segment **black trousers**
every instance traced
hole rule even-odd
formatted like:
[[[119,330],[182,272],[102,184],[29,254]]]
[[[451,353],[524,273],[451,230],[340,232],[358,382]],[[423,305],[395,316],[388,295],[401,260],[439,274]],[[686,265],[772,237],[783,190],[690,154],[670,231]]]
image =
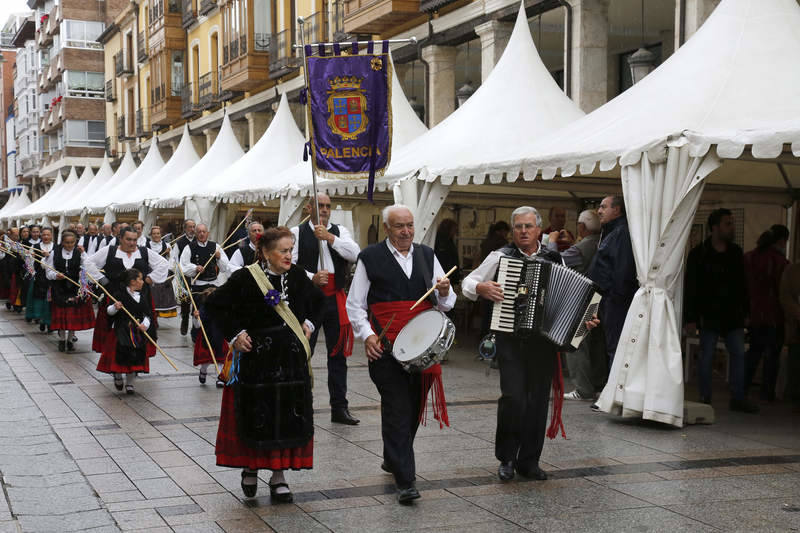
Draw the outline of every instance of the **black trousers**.
[[[384,460],[393,472],[398,489],[409,488],[415,481],[415,464],[413,444],[419,424],[419,416],[422,393],[422,379],[420,374],[412,374],[405,371],[391,354],[385,353],[380,359],[369,363],[369,374],[381,397],[381,418]]]
[[[556,349],[548,342],[538,337],[521,338],[508,335],[497,335],[497,354],[500,374],[501,396],[498,402],[498,415],[495,446],[496,458],[502,462],[513,461],[519,470],[529,470],[537,466],[542,451],[547,423],[549,396],[556,358]]]
[[[309,340],[312,351],[316,344],[320,329],[324,329],[326,349],[325,355],[327,362],[329,395],[331,409],[348,408],[348,402],[346,397],[347,391],[347,368],[346,359],[341,349],[331,357],[330,355],[339,338],[339,319],[335,296],[325,296],[323,316],[321,327],[316,329]]]

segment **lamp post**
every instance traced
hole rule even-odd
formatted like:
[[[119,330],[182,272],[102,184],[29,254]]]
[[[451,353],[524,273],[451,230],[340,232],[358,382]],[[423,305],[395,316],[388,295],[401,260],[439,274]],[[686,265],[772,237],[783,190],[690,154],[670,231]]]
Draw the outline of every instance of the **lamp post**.
[[[655,69],[656,59],[656,55],[645,48],[645,19],[644,0],[641,0],[641,40],[642,44],[638,50],[627,59],[631,70],[632,83],[635,85]]]
[[[463,86],[457,90],[456,95],[458,107],[461,107],[476,90],[472,85],[470,80],[467,80]]]

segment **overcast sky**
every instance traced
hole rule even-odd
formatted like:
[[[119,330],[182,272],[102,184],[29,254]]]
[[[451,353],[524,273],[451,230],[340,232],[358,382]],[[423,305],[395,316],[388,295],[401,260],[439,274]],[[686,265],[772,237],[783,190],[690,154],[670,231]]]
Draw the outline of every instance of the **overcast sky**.
[[[0,26],[4,25],[8,19],[9,15],[13,13],[31,11],[27,6],[26,0],[0,0]]]

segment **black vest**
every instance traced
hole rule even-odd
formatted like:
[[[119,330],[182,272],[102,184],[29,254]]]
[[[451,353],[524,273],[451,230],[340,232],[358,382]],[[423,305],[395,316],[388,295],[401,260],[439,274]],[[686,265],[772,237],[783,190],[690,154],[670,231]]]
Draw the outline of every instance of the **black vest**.
[[[53,265],[56,270],[74,281],[79,282],[81,266],[81,253],[77,248],[73,249],[73,254],[71,259],[67,260],[62,257],[62,246],[56,246],[51,253],[53,254]],[[77,295],[78,287],[77,287],[65,279],[60,280],[56,280],[52,282],[53,292],[52,290],[53,302],[62,307],[68,304],[66,300]]]
[[[248,266],[254,262],[255,258],[255,251],[250,246],[249,239],[244,246],[239,246],[239,251],[242,257],[243,263],[244,266]]]
[[[108,247],[108,251],[104,268],[105,275],[114,285],[115,289],[124,291],[126,286],[124,279],[127,270],[124,265],[122,259],[115,256],[118,247],[115,245]],[[132,269],[135,268],[141,272],[143,277],[147,277],[151,271],[147,249],[139,246],[140,258],[135,259]]]
[[[178,256],[180,257],[185,247],[191,243],[192,243],[196,241],[196,239],[190,240],[185,235],[178,239],[176,243],[178,248]]]
[[[204,270],[197,280],[210,282],[217,279],[218,271],[216,258],[210,259],[216,253],[216,243],[212,241],[207,241],[205,246],[201,247],[194,239],[189,245],[191,255],[190,258],[190,263],[200,266],[206,265]]]
[[[409,279],[388,248],[386,240],[363,249],[358,257],[364,265],[370,284],[367,300],[369,305],[380,302],[405,301],[415,301],[419,298],[431,287],[433,275],[434,253],[432,249],[424,245],[414,243],[412,275]]]
[[[320,249],[319,246],[320,241],[314,236],[314,231],[307,222],[299,226],[298,251],[298,256],[297,265],[309,272],[316,273],[318,269]],[[327,246],[332,258],[335,271],[334,276],[337,289],[344,289],[346,277],[347,274],[348,262],[335,251],[330,244],[326,242],[325,245]],[[337,237],[341,236],[339,228],[336,224],[332,224],[329,232]]]

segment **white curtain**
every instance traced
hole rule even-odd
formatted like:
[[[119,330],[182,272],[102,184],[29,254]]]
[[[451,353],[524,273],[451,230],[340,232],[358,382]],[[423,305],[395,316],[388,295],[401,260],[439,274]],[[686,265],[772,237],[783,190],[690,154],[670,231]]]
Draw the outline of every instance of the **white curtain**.
[[[111,224],[117,220],[116,215],[116,213],[109,207],[107,207],[104,212],[104,215],[103,222]]]
[[[684,252],[706,177],[721,164],[715,153],[709,152],[703,156],[693,157],[685,138],[643,153],[638,163],[622,168],[622,183],[639,286],[628,312],[607,384],[598,401],[601,410],[627,417],[639,417],[677,426],[683,426],[683,377],[680,339],[681,319],[678,315],[684,268]]]
[[[284,225],[288,227],[297,226],[304,217],[304,208],[308,201],[307,197],[300,195],[291,195],[285,192],[280,198],[280,207],[278,221],[278,225]]]
[[[138,220],[144,221],[144,228],[143,230],[145,235],[149,235],[152,228],[156,221],[156,215],[155,210],[143,204],[139,206],[137,216]],[[166,228],[162,228],[162,233],[166,231]]]

